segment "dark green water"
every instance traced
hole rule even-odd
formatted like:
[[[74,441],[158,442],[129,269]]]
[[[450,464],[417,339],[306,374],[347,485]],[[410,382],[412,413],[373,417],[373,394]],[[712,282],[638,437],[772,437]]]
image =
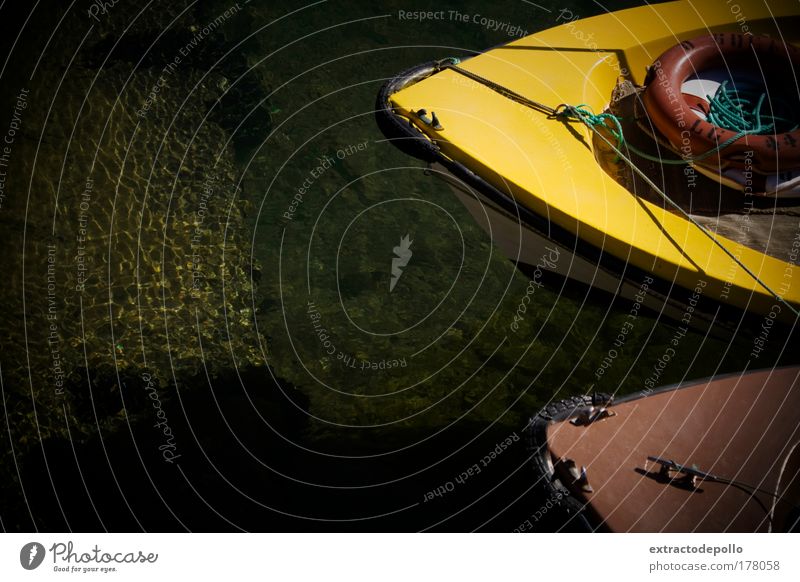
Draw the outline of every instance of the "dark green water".
[[[622,346],[614,344],[633,304],[550,281],[534,295],[517,326],[511,328],[529,280],[496,250],[446,186],[424,173],[424,166],[385,141],[374,121],[374,98],[385,80],[412,65],[447,56],[466,56],[512,39],[505,31],[517,26],[531,33],[555,25],[562,9],[585,16],[638,4],[620,1],[594,5],[519,2],[438,4],[390,2],[252,3],[236,6],[222,2],[138,6],[119,4],[90,22],[88,5],[67,15],[49,45],[45,44],[64,12],[58,5],[25,30],[4,77],[3,115],[11,119],[17,87],[31,88],[31,105],[14,151],[13,192],[0,211],[9,249],[2,266],[11,274],[3,320],[3,369],[9,444],[1,462],[6,484],[0,516],[6,529],[313,530],[513,530],[543,503],[534,494],[521,435],[528,418],[549,401],[595,390],[623,394],[643,389],[678,330],[650,313],[639,313]],[[690,333],[656,379],[659,385],[738,369],[750,344],[725,343]],[[67,380],[63,392],[54,391],[46,302],[47,243],[57,247],[58,335]],[[87,178],[92,178],[89,230],[90,282],[77,294],[75,253]],[[412,255],[390,291],[393,250],[408,235]],[[447,495],[427,500],[428,494],[475,465],[480,469]],[[400,15],[400,11],[444,10],[442,19],[420,22]],[[17,31],[27,13],[21,9],[8,26]],[[481,24],[482,17],[503,24],[496,30]]]

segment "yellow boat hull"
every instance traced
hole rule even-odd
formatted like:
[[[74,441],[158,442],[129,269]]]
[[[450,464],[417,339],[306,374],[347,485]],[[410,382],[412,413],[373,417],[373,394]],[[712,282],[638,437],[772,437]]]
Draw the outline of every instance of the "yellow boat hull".
[[[798,319],[792,309],[800,309],[800,274],[797,251],[780,260],[718,235],[715,239],[760,279],[760,284],[695,225],[681,216],[635,196],[606,173],[594,159],[592,130],[580,123],[565,123],[512,99],[452,69],[444,68],[387,96],[387,110],[403,118],[431,142],[428,152],[442,162],[460,165],[514,201],[518,208],[546,220],[548,225],[637,272],[650,273],[663,282],[680,287],[690,295],[698,290],[704,299],[742,311],[793,324]],[[648,67],[660,54],[678,42],[710,32],[737,31],[778,35],[786,42],[797,42],[800,5],[795,1],[747,3],[746,21],[723,1],[691,1],[646,6],[575,21],[566,10],[559,17],[565,23],[460,62],[459,68],[548,106],[586,104],[598,112],[605,109],[620,76],[642,85]],[[439,127],[419,120],[418,110],[436,111]],[[797,246],[800,250],[800,218],[797,222]]]

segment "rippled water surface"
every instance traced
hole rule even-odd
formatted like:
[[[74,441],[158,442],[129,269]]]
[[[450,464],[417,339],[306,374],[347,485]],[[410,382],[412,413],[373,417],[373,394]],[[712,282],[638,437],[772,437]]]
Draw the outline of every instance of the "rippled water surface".
[[[623,394],[657,385],[739,369],[748,341],[724,342],[690,332],[666,366],[658,365],[679,330],[654,314],[639,311],[621,346],[617,340],[634,304],[550,280],[520,308],[530,280],[500,254],[445,185],[383,138],[374,121],[375,96],[387,78],[415,64],[448,56],[466,56],[575,16],[588,16],[637,4],[629,1],[594,4],[513,1],[449,5],[399,2],[229,3],[218,2],[122,4],[90,16],[90,5],[67,12],[57,3],[26,30],[3,75],[3,122],[12,118],[19,88],[31,91],[13,149],[1,219],[6,240],[2,370],[8,440],[2,459],[5,528],[100,529],[514,529],[537,506],[521,435],[528,418],[549,401],[594,391]],[[480,470],[446,496],[429,495],[475,464]],[[409,13],[422,10],[440,15],[423,20]]]

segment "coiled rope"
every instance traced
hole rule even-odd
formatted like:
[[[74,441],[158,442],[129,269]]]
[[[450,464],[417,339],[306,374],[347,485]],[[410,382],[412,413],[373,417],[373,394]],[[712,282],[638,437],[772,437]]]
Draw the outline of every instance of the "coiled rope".
[[[730,88],[726,79],[721,84],[713,97],[707,96],[709,111],[707,115],[707,120],[716,126],[750,135],[780,134],[797,130],[798,125],[785,117],[762,112],[767,93],[750,90],[746,88]]]

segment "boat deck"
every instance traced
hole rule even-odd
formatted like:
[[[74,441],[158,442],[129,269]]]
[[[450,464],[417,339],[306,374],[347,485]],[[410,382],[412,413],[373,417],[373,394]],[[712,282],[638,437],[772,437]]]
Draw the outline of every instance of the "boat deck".
[[[619,403],[610,408],[616,415],[585,426],[576,426],[567,421],[551,424],[547,430],[547,439],[553,461],[571,459],[579,467],[584,466],[592,492],[572,491],[587,503],[596,520],[613,531],[714,531],[781,531],[798,509],[796,504],[800,503],[800,406],[800,369],[793,367],[726,377]],[[760,490],[752,495],[747,488],[706,481],[691,487],[663,478],[658,465],[647,458],[658,457],[737,481]]]

